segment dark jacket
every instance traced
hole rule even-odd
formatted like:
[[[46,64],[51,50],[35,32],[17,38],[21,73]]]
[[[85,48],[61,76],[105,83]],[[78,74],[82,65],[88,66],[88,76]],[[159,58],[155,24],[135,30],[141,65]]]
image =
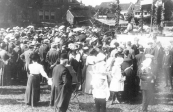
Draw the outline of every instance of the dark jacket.
[[[162,47],[161,46],[159,50],[156,46],[154,49],[154,64],[157,65],[158,68],[161,68],[162,66],[163,56],[164,52]]]
[[[52,86],[56,88],[55,106],[58,107],[64,108],[66,110],[68,107],[69,101],[71,96],[72,90],[72,77],[69,71],[65,66],[60,64],[61,65],[57,65],[54,67],[52,75],[53,82]]]
[[[132,67],[133,69],[132,65],[133,67],[133,63],[132,59],[126,58],[124,58],[124,60],[121,66],[121,68],[123,72],[124,75],[128,77],[131,76],[132,76],[133,72]]]
[[[39,51],[40,59],[41,61],[45,61],[46,59],[47,52],[49,51],[49,45],[48,44],[44,44],[40,46]]]
[[[154,80],[155,78],[153,73],[153,69],[151,68],[147,68],[145,69],[140,71],[141,86],[141,89],[144,90],[153,90],[154,88]]]
[[[139,54],[139,46],[141,45],[137,44],[139,45],[134,44],[133,46],[132,44],[132,48],[134,51],[135,56],[136,55]]]
[[[171,67],[172,63],[172,57],[169,53],[168,55],[164,54],[163,59],[162,65],[164,67],[162,68]]]
[[[50,49],[47,54],[46,56],[46,60],[49,64],[50,65],[55,65],[59,63],[60,59],[60,52],[59,52],[55,49]]]
[[[144,53],[140,53],[140,54],[135,55],[135,59],[137,70],[137,74],[139,77],[139,70],[141,66],[141,64],[144,59],[145,58]]]

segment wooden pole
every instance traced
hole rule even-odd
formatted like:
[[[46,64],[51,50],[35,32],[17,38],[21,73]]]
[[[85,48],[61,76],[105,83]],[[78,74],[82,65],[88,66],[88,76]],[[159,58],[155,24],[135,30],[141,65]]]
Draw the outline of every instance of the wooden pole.
[[[141,29],[143,35],[143,7],[141,5]]]
[[[153,26],[153,12],[154,4],[152,2],[151,11],[151,18],[150,29],[150,33],[151,33]]]
[[[115,32],[118,32],[119,22],[120,10],[119,4],[119,0],[116,0],[117,4],[117,15],[115,21],[116,19],[115,24]]]

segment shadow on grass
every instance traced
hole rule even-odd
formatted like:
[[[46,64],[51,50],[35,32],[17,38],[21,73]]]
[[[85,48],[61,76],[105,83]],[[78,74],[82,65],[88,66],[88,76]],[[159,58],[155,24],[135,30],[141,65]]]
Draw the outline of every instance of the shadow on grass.
[[[93,103],[80,103],[80,109],[81,111],[90,112],[96,112],[95,104]],[[110,107],[106,108],[106,112],[123,112],[123,110],[119,108],[108,108]]]
[[[1,88],[0,91],[0,95],[9,95],[10,94],[15,95],[24,94],[25,92],[25,88],[19,88],[21,89],[17,88],[15,89],[5,88]]]
[[[15,105],[24,104],[24,102],[19,102],[20,99],[0,99],[0,105]]]
[[[37,107],[49,107],[49,103],[51,102],[48,101],[42,101],[44,102],[39,102],[37,103]]]
[[[0,95],[14,95],[25,94],[26,88],[26,86],[21,86],[17,85],[19,86],[11,86],[3,87],[1,88],[0,86]],[[50,94],[50,88],[47,87],[49,86],[40,86],[41,95],[42,94]]]
[[[155,98],[157,99],[158,104],[164,104],[169,105],[173,105],[173,94],[167,93],[163,94],[157,94]]]

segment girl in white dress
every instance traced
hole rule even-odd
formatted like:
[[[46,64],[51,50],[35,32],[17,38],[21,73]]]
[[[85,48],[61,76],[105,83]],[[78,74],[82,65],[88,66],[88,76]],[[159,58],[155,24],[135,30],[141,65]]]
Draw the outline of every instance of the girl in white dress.
[[[87,56],[86,61],[86,67],[87,65],[86,72],[86,76],[84,89],[84,93],[91,94],[92,94],[92,87],[91,83],[93,76],[94,72],[93,74],[94,70],[94,66],[95,67],[94,65],[96,60],[96,55],[97,51],[95,49],[91,49],[89,53],[89,56]]]
[[[113,93],[113,97],[112,104],[113,104],[115,100],[116,103],[120,103],[119,102],[117,98],[118,92],[124,91],[124,85],[125,77],[122,75],[121,70],[121,65],[123,62],[123,58],[119,56],[117,56],[115,60],[114,65],[112,68],[112,72],[111,73],[112,79],[110,85],[110,91],[114,92]]]

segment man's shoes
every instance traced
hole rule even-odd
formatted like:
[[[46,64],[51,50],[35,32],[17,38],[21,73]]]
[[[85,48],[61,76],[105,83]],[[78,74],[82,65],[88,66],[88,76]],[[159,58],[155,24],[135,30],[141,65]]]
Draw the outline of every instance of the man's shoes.
[[[115,103],[119,104],[120,102],[117,100],[115,100]]]
[[[111,105],[115,104],[114,103],[114,101],[111,101]]]

